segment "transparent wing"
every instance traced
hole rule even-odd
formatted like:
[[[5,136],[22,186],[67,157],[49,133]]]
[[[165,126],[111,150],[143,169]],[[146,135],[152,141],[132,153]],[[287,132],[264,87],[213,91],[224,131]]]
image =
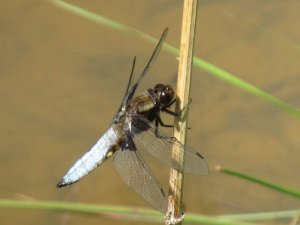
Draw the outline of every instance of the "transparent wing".
[[[130,88],[133,86],[133,78],[135,65],[136,61],[136,57],[134,57],[133,64],[132,63],[132,68],[129,80],[127,84],[127,85],[124,96],[123,97],[121,104],[117,112],[118,113],[120,112],[122,108],[126,103]]]
[[[114,165],[124,182],[140,195],[147,201],[155,208],[164,213],[166,212],[166,203],[167,205],[166,197],[163,190],[161,186],[151,171],[137,151],[132,151],[128,149],[122,149],[124,150],[116,151],[115,156]]]
[[[118,116],[123,107],[128,105],[128,104],[132,99],[142,79],[148,72],[155,62],[158,56],[163,45],[163,43],[166,38],[168,32],[168,28],[166,28],[163,33],[147,64],[143,70],[139,77],[135,83],[133,83],[134,71],[136,61],[136,57],[134,57],[132,68],[130,76],[123,99],[120,106],[118,110],[114,116],[114,120],[118,120]]]
[[[166,28],[163,33],[159,41],[150,58],[148,62],[138,79],[134,85],[129,84],[127,87],[127,93],[124,99],[123,100],[123,105],[127,105],[132,99],[138,86],[142,79],[148,72],[155,62],[158,56],[163,45],[163,43],[166,37],[168,32],[168,28]],[[133,69],[130,78],[131,81],[133,74]],[[132,83],[132,81],[129,82]]]
[[[180,169],[178,164],[172,160],[172,149],[179,154],[183,149],[185,153],[185,157],[184,172],[195,174],[203,175],[208,174],[208,166],[206,161],[202,155],[198,152],[189,147],[185,146],[180,142],[176,138],[168,136],[158,129],[157,130],[157,135],[155,132],[155,128],[153,124],[142,116],[137,114],[132,115],[132,128],[134,132],[134,141],[137,143],[141,143],[152,155],[156,157],[169,166],[176,169]]]

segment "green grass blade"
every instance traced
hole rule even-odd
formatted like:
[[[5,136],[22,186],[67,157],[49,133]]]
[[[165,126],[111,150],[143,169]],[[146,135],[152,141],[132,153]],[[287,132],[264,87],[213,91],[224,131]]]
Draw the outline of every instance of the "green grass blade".
[[[155,221],[163,222],[163,214],[157,211],[151,210],[135,207],[127,207],[107,205],[93,204],[89,204],[70,202],[65,202],[43,201],[24,201],[20,200],[0,199],[0,208],[5,208],[28,209],[39,209],[55,211],[62,212],[66,212],[64,211],[75,213],[92,213],[104,215],[110,215],[113,220],[113,218],[117,219],[140,220],[148,221],[157,222]]]
[[[219,78],[230,84],[243,90],[253,95],[258,97],[263,100],[268,102],[281,109],[282,110],[287,112],[299,119],[300,119],[300,111],[289,104],[270,94],[260,89],[255,86],[250,84],[234,75],[202,59],[198,57],[194,56],[193,60],[194,64],[197,68],[201,69]],[[109,27],[115,29],[125,32],[131,32],[136,34],[153,43],[157,43],[157,39],[150,36],[131,27],[117,22],[108,18],[104,17],[83,9],[79,7],[63,1],[59,0],[47,0],[51,3],[72,13],[84,18],[95,22]],[[164,44],[164,48],[172,54],[178,56],[180,50],[168,44]]]
[[[274,183],[270,181],[256,177],[234,170],[225,168],[218,168],[219,171],[227,174],[241,178],[264,186],[280,192],[290,195],[294,197],[300,198],[300,191],[284,186],[280,184]]]
[[[266,101],[289,113],[299,119],[300,119],[300,111],[289,104],[272,95],[241,79],[226,71],[219,68],[214,65],[207,62],[197,57],[194,57],[194,64],[203,70],[225,81],[230,84],[239,88],[245,91]]]
[[[108,205],[90,204],[61,202],[45,201],[24,201],[18,200],[0,199],[0,208],[30,209],[39,209],[55,211],[62,212],[66,211],[76,213],[91,213],[107,215],[111,215],[111,218],[119,219],[134,220],[144,221],[159,222],[159,223],[163,222],[163,215],[159,212],[152,210],[145,209],[139,208],[115,206]],[[193,214],[187,213],[185,216],[185,222],[192,222],[210,224],[221,224],[223,225],[230,224],[249,225],[249,223],[237,222],[238,221],[254,221],[265,220],[284,219],[288,219],[293,218],[300,215],[300,210],[290,210],[286,211],[272,212],[252,213],[246,214],[229,215],[225,215],[214,217],[209,217],[197,214]]]
[[[77,213],[75,212],[86,213],[95,213],[105,215],[109,215],[111,219],[124,220],[122,219],[131,220],[148,221],[162,223],[164,215],[159,212],[152,210],[148,210],[140,208],[101,205],[91,204],[58,202],[46,201],[26,201],[10,200],[0,199],[0,208],[7,208],[30,209],[39,209],[57,211],[63,212],[67,211]],[[256,225],[252,223],[246,223],[238,221],[234,221],[230,219],[226,218],[218,218],[200,215],[190,214],[185,215],[185,221],[188,222],[198,223],[210,225]]]
[[[289,219],[295,218],[300,216],[300,210],[288,210],[286,211],[278,211],[270,212],[250,213],[233,215],[228,215],[218,216],[218,218],[228,219],[244,221],[255,221],[270,220]]]
[[[139,36],[140,36],[150,42],[153,43],[157,44],[158,40],[158,39],[155,38],[142,32],[124,24],[120,23],[117,22],[113,20],[94,13],[77,6],[71,4],[60,0],[48,0],[50,3],[69,12],[86,19],[111,28],[122,31],[123,32],[128,32],[133,33]]]
[[[110,19],[91,12],[83,9],[79,7],[63,1],[57,0],[49,0],[49,2],[56,6],[68,11],[72,13],[80,16],[84,18],[92,21],[98,23],[102,24],[109,27],[123,31],[135,31],[134,29],[130,27],[123,24],[121,24]]]
[[[197,214],[186,214],[184,218],[184,222],[188,223],[192,223],[210,225],[259,225],[256,223],[244,222],[236,220],[234,220],[226,218],[210,217]]]

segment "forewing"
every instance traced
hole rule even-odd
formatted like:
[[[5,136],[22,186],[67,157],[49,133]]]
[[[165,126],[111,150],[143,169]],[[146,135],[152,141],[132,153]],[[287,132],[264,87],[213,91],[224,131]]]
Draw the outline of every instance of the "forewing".
[[[166,203],[167,205],[166,197],[163,190],[161,186],[145,162],[142,158],[138,151],[132,151],[128,149],[122,149],[124,150],[116,151],[115,156],[114,165],[124,182],[140,195],[147,201],[155,208],[164,213],[166,212]]]
[[[136,115],[132,115],[132,128],[134,131],[134,141],[137,143],[141,143],[151,154],[159,159],[166,164],[176,169],[180,170],[178,163],[172,160],[172,149],[177,155],[183,150],[185,154],[185,162],[183,171],[189,173],[203,175],[208,174],[208,166],[206,161],[202,155],[198,152],[189,147],[185,146],[180,142],[176,138],[168,136],[158,129],[157,130],[157,135],[155,132],[155,128],[153,124],[142,116],[138,114],[134,114]]]
[[[168,28],[166,28],[163,33],[159,41],[150,58],[147,64],[136,82],[136,83],[129,88],[129,85],[127,88],[127,92],[126,96],[123,100],[125,105],[127,105],[132,99],[138,86],[141,81],[141,80],[148,72],[155,62],[158,56],[163,45],[163,43],[166,37],[168,32]],[[133,76],[132,74],[131,77]],[[133,72],[132,73],[133,75]]]
[[[129,91],[133,85],[133,81],[134,71],[136,61],[136,57],[134,57],[133,64],[132,63],[132,68],[129,80],[127,84],[127,85],[122,101],[120,106],[117,112],[118,114],[122,109],[122,107],[126,104],[128,96],[130,95],[130,92]]]
[[[168,32],[168,28],[166,28],[163,33],[159,41],[150,58],[147,64],[143,70],[139,77],[135,83],[133,83],[134,71],[136,59],[136,57],[134,57],[132,68],[130,76],[123,99],[119,108],[114,117],[114,120],[118,120],[118,116],[121,110],[126,106],[127,106],[132,99],[142,79],[148,72],[155,62],[158,56],[163,45],[163,43],[166,38]]]

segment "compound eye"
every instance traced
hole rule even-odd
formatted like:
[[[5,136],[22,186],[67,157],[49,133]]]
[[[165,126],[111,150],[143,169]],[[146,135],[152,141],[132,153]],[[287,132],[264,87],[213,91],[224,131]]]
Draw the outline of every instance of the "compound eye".
[[[171,102],[172,101],[174,97],[174,93],[173,88],[169,85],[168,85],[164,86],[164,87],[161,94],[161,101],[163,104],[167,104]]]
[[[154,89],[155,93],[159,94],[160,93],[162,92],[165,87],[166,86],[162,84],[159,84],[155,85]]]

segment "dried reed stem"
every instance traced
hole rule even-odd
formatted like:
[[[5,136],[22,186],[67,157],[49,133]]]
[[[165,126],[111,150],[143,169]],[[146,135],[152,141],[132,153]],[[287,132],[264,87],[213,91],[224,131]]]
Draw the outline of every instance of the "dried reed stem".
[[[174,135],[181,143],[185,144],[186,136],[187,123],[188,113],[188,106],[190,89],[190,85],[192,64],[193,48],[194,38],[194,34],[196,19],[197,4],[197,0],[185,0],[184,3],[182,25],[181,38],[180,51],[178,75],[177,86],[177,101],[176,108],[177,112],[186,107],[181,116],[175,119],[175,126]],[[181,224],[183,217],[182,204],[183,176],[182,169],[179,171],[175,169],[171,169],[170,173],[168,205],[165,224]],[[184,152],[179,155],[174,153],[172,156],[172,160],[176,161],[180,166],[180,168],[183,168],[184,162]]]

